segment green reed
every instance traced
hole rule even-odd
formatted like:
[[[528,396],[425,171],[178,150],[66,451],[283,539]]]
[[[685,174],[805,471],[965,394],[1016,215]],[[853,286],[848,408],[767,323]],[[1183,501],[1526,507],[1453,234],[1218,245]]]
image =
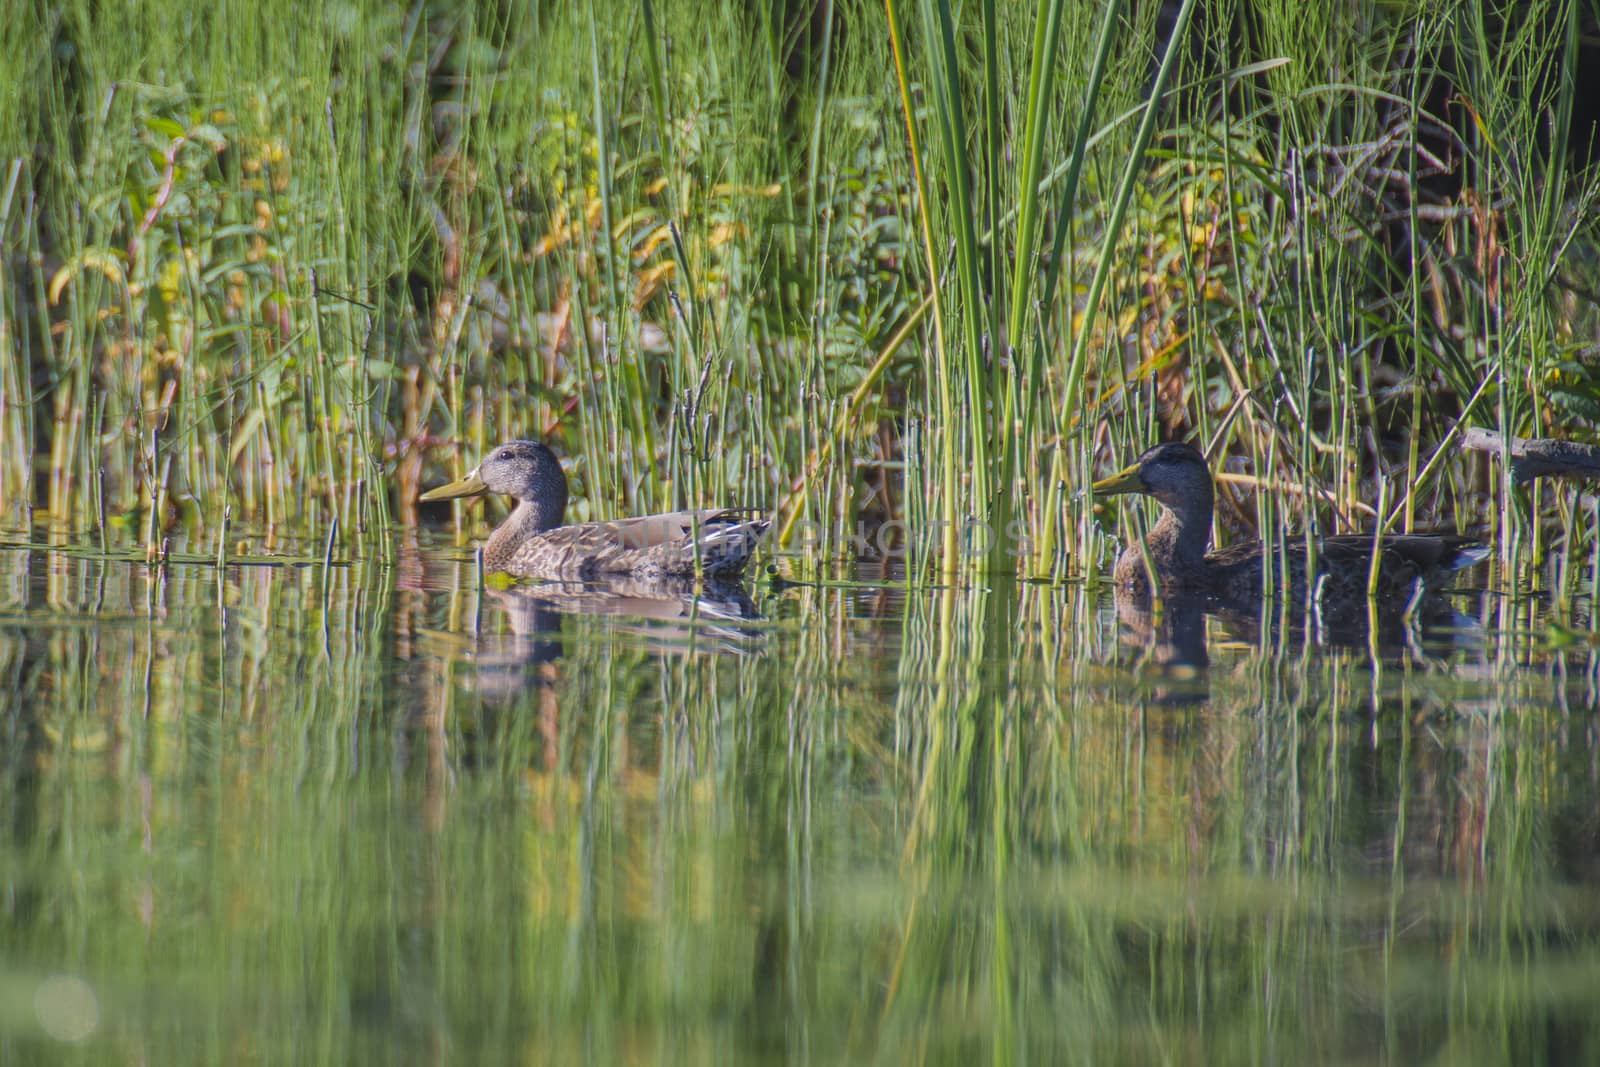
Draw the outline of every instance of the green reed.
[[[264,21],[227,7],[184,18],[165,0],[127,9],[67,3],[0,28],[6,55],[31,57],[0,74],[0,324],[0,496],[9,516],[26,501],[69,530],[126,522],[157,549],[174,536],[225,559],[239,531],[321,536],[336,522],[346,553],[385,554],[393,525],[418,522],[415,494],[510,435],[548,435],[570,458],[578,517],[725,500],[777,506],[788,531],[823,528],[816,563],[846,556],[855,521],[924,517],[943,529],[911,571],[1092,575],[1107,544],[1080,488],[1160,435],[1194,434],[1241,461],[1219,537],[1286,522],[1296,537],[1332,530],[1490,524],[1506,559],[1540,559],[1550,545],[1587,553],[1593,537],[1559,491],[1514,492],[1499,471],[1453,453],[1457,425],[1590,437],[1600,423],[1599,380],[1590,367],[1597,177],[1570,165],[1582,6],[1554,0],[1502,17],[1463,2],[1349,20],[1293,4],[1180,6],[1171,25],[1112,3],[822,4],[810,16],[722,2],[414,12],[374,1]],[[971,520],[995,530],[986,552],[966,553],[959,532]]]

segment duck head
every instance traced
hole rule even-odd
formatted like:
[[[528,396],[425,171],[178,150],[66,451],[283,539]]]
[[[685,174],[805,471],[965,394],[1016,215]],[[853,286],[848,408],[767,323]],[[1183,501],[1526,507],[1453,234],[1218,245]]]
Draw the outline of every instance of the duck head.
[[[1092,494],[1101,497],[1132,493],[1151,496],[1181,520],[1191,520],[1209,527],[1213,505],[1212,477],[1204,456],[1192,444],[1173,442],[1155,446],[1145,451],[1134,464],[1111,476],[1093,483]]]
[[[498,446],[477,467],[462,478],[422,494],[420,500],[424,502],[477,496],[489,492],[512,496],[523,506],[534,508],[538,514],[537,529],[548,529],[562,524],[568,495],[567,479],[554,452],[539,441],[513,440]]]

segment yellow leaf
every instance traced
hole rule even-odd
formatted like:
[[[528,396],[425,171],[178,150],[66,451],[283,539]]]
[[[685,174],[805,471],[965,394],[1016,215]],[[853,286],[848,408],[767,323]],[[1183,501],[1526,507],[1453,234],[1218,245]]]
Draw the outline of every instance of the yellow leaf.
[[[709,239],[709,246],[714,248],[738,237],[746,236],[748,232],[746,227],[742,223],[732,222],[725,222],[718,225],[713,231]]]
[[[634,257],[641,261],[646,259],[655,252],[657,248],[671,239],[670,228],[666,225],[661,225],[654,230],[634,252]]]
[[[48,291],[48,299],[52,305],[58,304],[61,294],[73,275],[85,269],[96,269],[114,284],[121,285],[123,281],[123,272],[119,261],[114,253],[101,249],[88,249],[68,261],[52,278]]]
[[[634,304],[636,309],[642,307],[661,287],[669,279],[675,275],[676,263],[672,260],[668,260],[639,273],[637,280]]]
[[[264,410],[258,407],[252,409],[235,433],[229,452],[229,464],[236,463],[242,451],[247,445],[252,435],[260,429],[265,419]]]

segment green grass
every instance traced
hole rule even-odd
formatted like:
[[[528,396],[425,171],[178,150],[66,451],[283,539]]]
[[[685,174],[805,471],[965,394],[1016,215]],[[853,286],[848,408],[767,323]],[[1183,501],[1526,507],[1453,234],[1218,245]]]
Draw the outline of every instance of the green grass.
[[[1291,531],[1486,525],[1509,562],[1594,551],[1587,507],[1561,486],[1515,491],[1494,465],[1453,454],[1451,430],[1466,421],[1523,434],[1594,438],[1600,415],[1596,352],[1600,214],[1574,76],[1593,8],[1550,0],[1501,19],[1477,5],[1182,4],[1159,26],[1153,4],[1115,10],[1089,3],[610,4],[440,11],[364,2],[279,16],[151,1],[109,9],[83,2],[27,10],[1,28],[0,216],[0,506],[10,522],[30,503],[58,526],[87,535],[114,519],[222,558],[247,531],[340,538],[354,555],[387,556],[420,491],[510,435],[550,436],[573,462],[576,516],[602,516],[720,500],[760,504],[829,534],[799,568],[838,558],[857,519],[991,524],[991,550],[964,553],[954,532],[929,540],[913,575],[1004,572],[1059,578],[1095,573],[1110,541],[1079,489],[1159,436],[1199,434],[1268,489],[1239,499],[1218,528],[1223,539],[1286,523]]]

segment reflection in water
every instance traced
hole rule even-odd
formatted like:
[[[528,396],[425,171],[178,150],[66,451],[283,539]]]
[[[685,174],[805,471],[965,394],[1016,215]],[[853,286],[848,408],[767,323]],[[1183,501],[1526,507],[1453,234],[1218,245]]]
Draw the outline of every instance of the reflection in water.
[[[1171,611],[1143,622],[1072,587],[907,590],[805,587],[717,603],[700,591],[646,605],[542,588],[478,596],[473,570],[406,545],[395,568],[145,566],[0,550],[0,1061],[112,1061],[895,1060],[910,1058],[1203,1063],[1270,1060],[1582,1062],[1600,1043],[1600,774],[1595,647],[1547,650],[1534,613],[1499,605],[1478,646],[1374,658],[1366,650],[1228,640],[1226,621]]]
[[[549,668],[563,655],[563,626],[567,617],[607,621],[608,639],[627,639],[630,645],[662,655],[730,654],[758,652],[766,632],[757,625],[762,617],[746,589],[738,582],[660,579],[648,581],[614,578],[584,582],[520,584],[507,589],[485,590],[496,612],[509,624],[509,635],[479,635],[474,644],[480,692],[510,692],[524,684],[546,684],[551,675]]]
[[[1131,642],[1148,648],[1151,661],[1158,666],[1181,668],[1205,668],[1210,660],[1207,650],[1205,625],[1207,604],[1202,599],[1190,597],[1171,597],[1156,605],[1146,591],[1132,591],[1118,587],[1113,594],[1118,618]]]
[[[747,624],[762,617],[749,593],[740,582],[608,579],[585,582],[529,584],[489,591],[516,633],[526,636],[559,628],[559,615],[577,614],[637,620],[641,625],[625,628],[626,632],[651,637],[669,647],[709,632],[735,640],[756,637],[761,632]]]
[[[1156,601],[1145,590],[1116,587],[1113,600],[1126,642],[1147,650],[1150,663],[1163,668],[1205,668],[1209,663],[1207,619],[1215,619],[1228,640],[1259,648],[1279,646],[1360,650],[1389,663],[1408,657],[1443,659],[1466,648],[1483,646],[1483,624],[1460,611],[1449,596],[1435,595],[1422,599],[1413,611],[1385,610],[1368,617],[1348,613],[1337,618],[1287,605],[1251,612],[1199,597],[1173,596]]]

